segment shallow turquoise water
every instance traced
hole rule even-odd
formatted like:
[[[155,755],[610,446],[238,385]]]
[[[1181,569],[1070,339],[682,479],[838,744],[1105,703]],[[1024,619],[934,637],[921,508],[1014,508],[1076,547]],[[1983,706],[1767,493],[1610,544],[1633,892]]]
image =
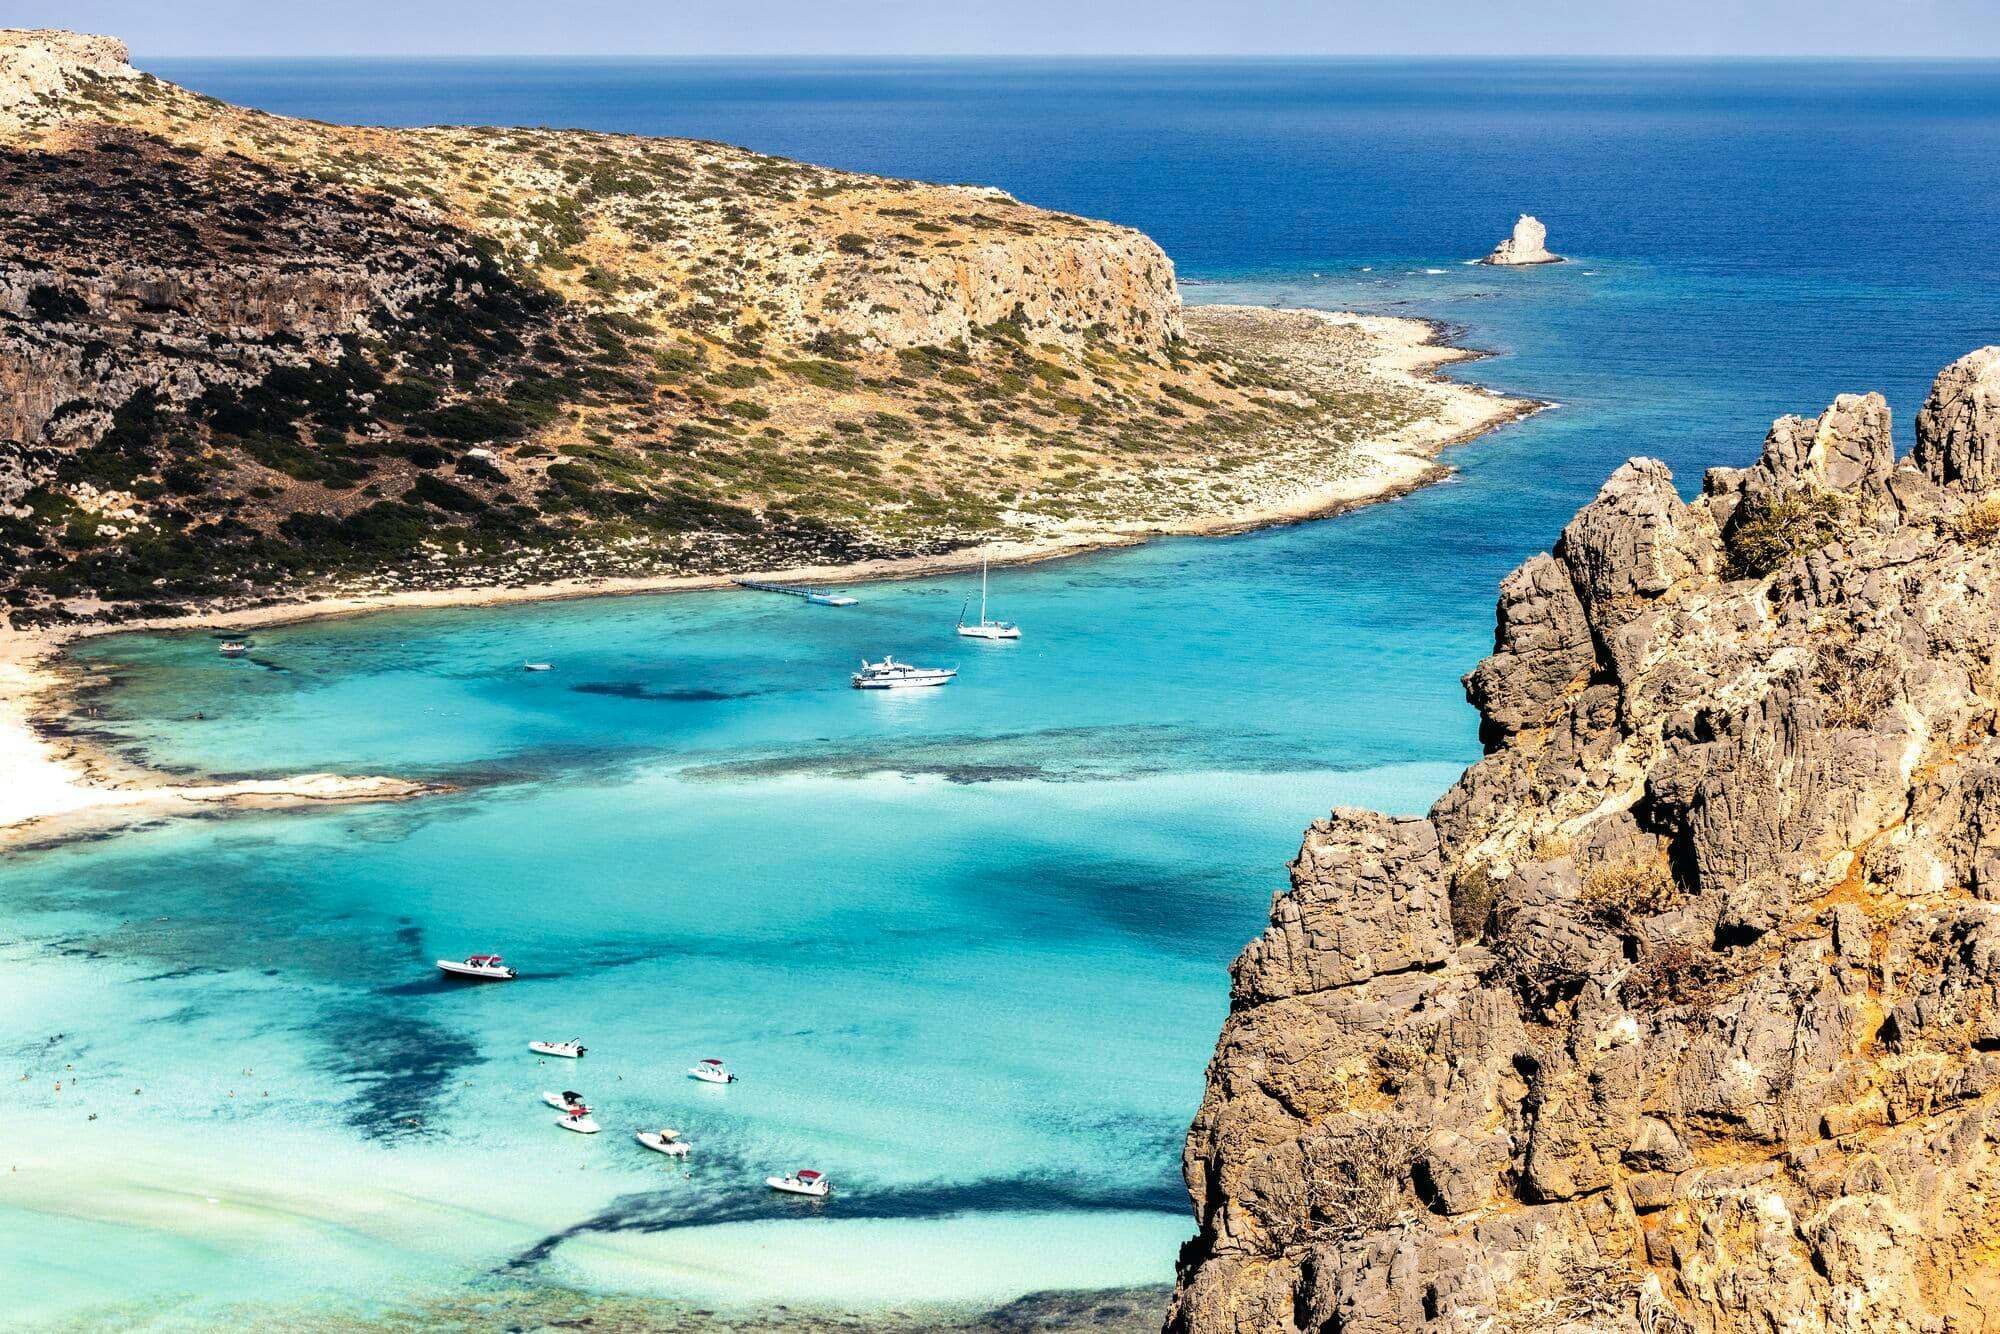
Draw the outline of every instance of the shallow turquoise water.
[[[1470,749],[1450,669],[1473,646],[1423,634],[1420,604],[1383,588],[1356,595],[1355,552],[1325,554],[1305,528],[1222,544],[1167,544],[998,574],[996,604],[1029,627],[1019,645],[962,644],[952,633],[966,578],[865,587],[860,606],[835,610],[749,593],[611,599],[499,611],[397,614],[258,632],[250,658],[229,663],[206,635],[119,637],[87,643],[78,656],[115,676],[94,724],[153,762],[228,772],[283,773],[322,767],[439,776],[465,791],[405,805],[179,824],[27,859],[8,875],[10,918],[47,989],[72,994],[36,1025],[68,1036],[22,1060],[44,1070],[60,1056],[85,1082],[30,1100],[40,1112],[101,1113],[87,1135],[153,1134],[161,1122],[229,1136],[300,1132],[367,1147],[362,1170],[378,1181],[411,1156],[442,1160],[508,1199],[588,1163],[602,1189],[556,1227],[523,1219],[508,1245],[526,1273],[646,1286],[587,1248],[603,1234],[648,1236],[654,1289],[712,1299],[800,1298],[779,1270],[701,1280],[728,1237],[674,1231],[797,1217],[757,1188],[765,1172],[814,1165],[838,1182],[835,1202],[764,1237],[772,1254],[824,1244],[801,1229],[874,1219],[880,1258],[859,1266],[846,1297],[1012,1297],[1020,1288],[1161,1280],[1186,1229],[1176,1152],[1227,997],[1221,966],[1256,928],[1305,818],[1339,800],[1421,810]],[[852,662],[887,650],[960,664],[960,680],[935,693],[877,695],[847,688]],[[508,987],[460,988],[433,980],[432,958],[502,948],[527,976]],[[599,1101],[610,1134],[582,1143],[555,1130],[535,1094],[563,1080]],[[698,1143],[690,1181],[625,1137],[664,1120]],[[580,1067],[544,1068],[522,1044],[578,1032],[593,1049]],[[978,1238],[953,1269],[918,1222],[943,1218]],[[685,1079],[687,1064],[724,1055],[743,1079],[721,1091]],[[145,999],[83,1018],[110,979]],[[1087,1231],[1090,1243],[1049,1250],[1049,1228]]]
[[[18,1051],[50,1130],[96,1111],[82,1135],[167,1137],[223,1199],[278,1188],[230,1159],[247,1142],[327,1141],[373,1189],[419,1163],[481,1182],[509,1219],[460,1278],[512,1261],[513,1273],[714,1301],[801,1300],[789,1262],[833,1243],[853,1251],[834,1301],[1006,1299],[1030,1288],[1160,1281],[1187,1226],[1176,1153],[1227,998],[1222,965],[1256,928],[1304,820],[1338,801],[1421,810],[1470,753],[1451,668],[1477,646],[1424,632],[1421,604],[1383,587],[1357,593],[1359,551],[1328,553],[1303,528],[1213,544],[1183,542],[997,574],[996,604],[1029,628],[1019,645],[963,644],[952,634],[965,577],[867,587],[847,610],[746,593],[612,599],[493,611],[386,615],[258,632],[250,658],[229,663],[202,634],[91,641],[78,656],[114,677],[92,724],[149,761],[234,774],[363,769],[440,777],[464,791],[409,804],[177,824],[25,859],[8,873],[9,924],[42,999],[27,1030],[66,1034]],[[853,660],[887,650],[960,664],[961,679],[942,691],[877,696],[846,687]],[[464,988],[434,981],[432,958],[501,948],[527,975],[508,987]],[[258,1243],[195,1263],[171,1248],[160,1270],[229,1292],[268,1260]],[[561,1134],[535,1095],[559,1084],[591,1095],[609,1132],[588,1143]],[[811,1165],[832,1175],[839,1195],[809,1214],[758,1189],[766,1172]],[[698,1144],[691,1177],[628,1142],[631,1129],[668,1121]],[[593,1048],[580,1067],[547,1068],[523,1048],[527,1038],[575,1033]],[[587,1166],[592,1188],[553,1216],[525,1201]],[[711,1053],[731,1060],[742,1082],[719,1091],[685,1079],[686,1065]],[[278,1272],[303,1293],[348,1268],[309,1257]],[[289,1209],[311,1215],[332,1183],[304,1182]],[[735,1270],[746,1236],[774,1263]],[[58,1061],[75,1067],[61,1095],[41,1086]],[[869,1225],[852,1245],[812,1229]],[[644,1257],[602,1253],[635,1237]]]
[[[863,587],[848,610],[736,592],[364,618],[259,632],[251,659],[227,664],[202,635],[105,638],[78,654],[114,677],[88,721],[143,760],[196,772],[277,774],[317,768],[439,777],[462,791],[405,805],[191,822],[14,859],[0,870],[0,1112],[13,1130],[0,1183],[0,1291],[33,1290],[27,1316],[120,1309],[200,1323],[250,1295],[279,1304],[360,1288],[386,1299],[537,1280],[711,1301],[996,1301],[1033,1288],[1164,1281],[1187,1223],[1176,1158],[1227,996],[1226,962],[1259,927],[1304,823],[1337,802],[1421,811],[1478,751],[1456,680],[1490,643],[1493,587],[1631,452],[1667,458],[1691,492],[1703,466],[1749,459],[1769,418],[1862,387],[1889,391],[1903,431],[1933,371],[1999,334],[2000,277],[1977,263],[1996,194],[1994,81],[1898,67],[1532,68],[1476,103],[1453,69],[1118,69],[1035,82],[999,66],[961,70],[955,94],[984,118],[896,116],[934,92],[935,71],[770,71],[759,99],[700,103],[677,127],[858,165],[1002,181],[1029,199],[1144,222],[1182,259],[1190,296],[1430,314],[1501,354],[1457,373],[1562,405],[1456,452],[1452,482],[1333,521],[1215,541],[1182,541],[995,574],[995,611],[1027,627],[1020,645],[963,644],[950,633],[970,578]],[[1575,264],[1514,274],[1461,266],[1535,183],[1562,181]],[[352,67],[222,71],[199,87],[314,112],[358,87]],[[854,660],[886,651],[963,668],[946,690],[880,698],[845,688]],[[623,71],[578,83],[564,118],[666,129]],[[366,86],[384,120],[415,118],[460,76],[382,67]],[[432,958],[500,948],[528,975],[507,988],[445,988]],[[567,1085],[593,1097],[608,1133],[588,1141],[555,1130],[536,1092]],[[765,1197],[763,1174],[805,1165],[827,1170],[839,1193],[825,1206]],[[698,1145],[687,1172],[632,1145],[630,1129],[669,1121]],[[524,1041],[582,1033],[594,1051],[579,1068],[539,1065]],[[700,1055],[728,1057],[743,1082],[710,1090],[680,1073]],[[1141,136],[1133,118],[1171,103],[1176,134]],[[688,69],[662,66],[648,85],[684,96]]]

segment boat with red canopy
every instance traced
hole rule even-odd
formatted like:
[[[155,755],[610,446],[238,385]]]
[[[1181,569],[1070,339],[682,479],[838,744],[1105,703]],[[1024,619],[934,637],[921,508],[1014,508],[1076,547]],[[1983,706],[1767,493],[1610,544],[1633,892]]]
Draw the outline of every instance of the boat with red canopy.
[[[705,1058],[687,1071],[689,1077],[705,1082],[720,1084],[735,1082],[736,1076],[727,1070],[723,1062],[715,1058]]]
[[[820,1172],[813,1170],[801,1170],[781,1177],[775,1176],[766,1178],[767,1186],[776,1191],[823,1198],[830,1192],[830,1185]]]
[[[580,1134],[593,1135],[600,1132],[601,1127],[589,1114],[589,1108],[579,1106],[556,1118],[556,1124],[566,1129]]]

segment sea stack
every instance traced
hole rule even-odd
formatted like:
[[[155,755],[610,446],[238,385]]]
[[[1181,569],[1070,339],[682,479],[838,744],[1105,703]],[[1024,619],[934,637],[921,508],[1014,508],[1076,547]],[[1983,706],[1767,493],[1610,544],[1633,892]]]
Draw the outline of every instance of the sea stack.
[[[1546,247],[1547,227],[1532,215],[1522,214],[1514,225],[1511,236],[1499,243],[1482,262],[1489,265],[1522,266],[1563,262],[1563,257],[1552,253]]]

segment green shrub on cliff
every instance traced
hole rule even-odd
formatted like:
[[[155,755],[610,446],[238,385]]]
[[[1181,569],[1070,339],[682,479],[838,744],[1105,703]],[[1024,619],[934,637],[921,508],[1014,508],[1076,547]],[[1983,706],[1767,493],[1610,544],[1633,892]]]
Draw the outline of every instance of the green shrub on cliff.
[[[1725,535],[1732,578],[1762,578],[1791,559],[1825,545],[1838,537],[1846,512],[1846,502],[1838,494],[1816,490],[1805,490],[1754,496],[1742,502]]]

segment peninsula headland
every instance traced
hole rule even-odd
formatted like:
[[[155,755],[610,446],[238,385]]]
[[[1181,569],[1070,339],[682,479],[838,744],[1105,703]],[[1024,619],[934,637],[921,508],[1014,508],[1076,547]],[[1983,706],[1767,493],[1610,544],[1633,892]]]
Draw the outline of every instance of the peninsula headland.
[[[340,127],[234,107],[135,71],[117,40],[46,30],[0,30],[0,167],[12,216],[0,245],[0,747],[14,780],[0,828],[61,811],[133,804],[87,794],[91,778],[25,730],[62,640],[115,625],[236,625],[384,607],[699,586],[742,572],[885,578],[979,559],[1032,559],[1171,533],[1222,532],[1310,517],[1400,492],[1441,474],[1435,453],[1539,406],[1437,378],[1436,366],[1467,356],[1416,319],[1183,306],[1169,258],[1136,230],[1027,206],[994,189],[861,176],[702,142],[556,130]]]

